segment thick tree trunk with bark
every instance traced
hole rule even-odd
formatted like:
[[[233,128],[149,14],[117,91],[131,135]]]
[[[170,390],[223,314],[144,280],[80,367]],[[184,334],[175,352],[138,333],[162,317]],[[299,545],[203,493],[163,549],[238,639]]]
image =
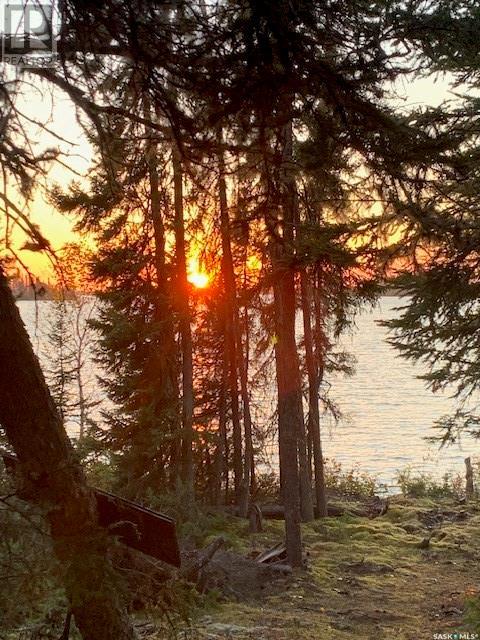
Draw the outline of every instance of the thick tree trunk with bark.
[[[302,551],[300,521],[300,501],[299,442],[304,429],[302,399],[301,378],[296,339],[295,322],[296,310],[295,275],[293,264],[294,254],[294,225],[296,217],[295,179],[292,170],[292,127],[291,122],[282,129],[282,142],[283,150],[279,178],[279,191],[278,216],[275,233],[271,245],[274,284],[275,354],[278,395],[279,454],[281,487],[285,513],[286,543],[288,560],[293,567],[302,567]]]
[[[277,378],[278,398],[279,455],[281,488],[285,514],[286,542],[288,560],[293,567],[302,567],[302,550],[300,524],[300,484],[298,460],[298,434],[301,417],[301,395],[299,398],[299,389],[301,384],[295,335],[295,290],[294,273],[289,268],[275,273],[274,302],[276,334],[275,354]]]
[[[319,401],[318,397],[320,385],[318,365],[315,358],[313,333],[311,324],[312,298],[307,272],[301,271],[301,292],[304,332],[305,352],[308,382],[309,404],[308,433],[312,444],[314,468],[315,490],[317,517],[326,517],[328,512],[324,474],[324,467],[321,440],[320,424]]]
[[[133,629],[119,595],[107,555],[107,535],[97,527],[96,504],[93,494],[86,484],[84,476],[49,392],[4,274],[0,266],[0,422],[6,433],[9,442],[19,459],[22,482],[20,490],[22,497],[41,506],[47,515],[56,553],[65,570],[65,587],[75,621],[84,640],[129,640],[135,637]]]

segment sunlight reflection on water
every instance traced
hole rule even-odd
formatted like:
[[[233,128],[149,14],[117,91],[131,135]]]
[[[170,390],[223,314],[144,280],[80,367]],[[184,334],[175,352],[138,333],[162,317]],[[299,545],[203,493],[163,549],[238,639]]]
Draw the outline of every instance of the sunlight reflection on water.
[[[332,420],[326,417],[324,422],[328,428],[323,438],[325,456],[334,458],[349,468],[356,462],[361,468],[378,476],[381,482],[392,485],[397,472],[409,465],[440,477],[447,471],[464,473],[464,458],[470,455],[474,457],[480,455],[480,442],[464,437],[460,443],[439,450],[438,445],[426,442],[425,438],[435,434],[431,427],[434,421],[446,414],[453,412],[456,403],[446,394],[434,394],[425,387],[425,383],[415,377],[425,372],[422,366],[401,359],[386,342],[387,331],[375,322],[381,319],[387,319],[398,315],[394,308],[402,305],[402,299],[393,297],[383,297],[375,309],[366,311],[357,318],[357,331],[341,340],[345,349],[352,352],[357,359],[356,374],[351,378],[330,378],[332,386],[329,393],[340,405],[345,415],[338,426],[332,427]]]
[[[435,420],[453,411],[455,404],[446,394],[432,394],[416,376],[422,373],[422,368],[399,358],[385,340],[387,331],[376,324],[377,320],[389,318],[397,314],[393,309],[402,303],[397,297],[384,297],[375,309],[367,310],[358,316],[355,331],[342,340],[343,347],[354,355],[357,361],[356,374],[351,378],[333,377],[328,380],[331,385],[329,394],[340,406],[344,415],[339,424],[335,426],[330,416],[323,416],[323,446],[325,457],[337,459],[347,470],[357,464],[361,470],[376,475],[381,483],[394,486],[397,472],[408,465],[440,477],[447,471],[463,473],[465,456],[480,457],[480,443],[466,437],[458,444],[439,450],[437,445],[429,443],[424,439],[434,434],[431,427]],[[20,301],[19,307],[37,352],[45,352],[45,320],[48,303],[37,304],[37,322],[34,302]],[[45,362],[45,354],[41,359]]]

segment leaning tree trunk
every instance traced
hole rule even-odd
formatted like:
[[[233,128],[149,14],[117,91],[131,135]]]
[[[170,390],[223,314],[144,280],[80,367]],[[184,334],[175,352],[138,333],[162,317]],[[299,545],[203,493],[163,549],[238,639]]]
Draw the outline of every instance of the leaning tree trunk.
[[[87,486],[83,473],[51,397],[7,282],[4,272],[0,265],[0,422],[6,433],[9,442],[19,459],[22,478],[20,493],[24,498],[41,506],[47,515],[56,554],[65,569],[65,588],[76,623],[84,640],[125,640],[134,638],[134,632],[112,576],[112,568],[108,559],[106,535],[98,528],[94,495]]]

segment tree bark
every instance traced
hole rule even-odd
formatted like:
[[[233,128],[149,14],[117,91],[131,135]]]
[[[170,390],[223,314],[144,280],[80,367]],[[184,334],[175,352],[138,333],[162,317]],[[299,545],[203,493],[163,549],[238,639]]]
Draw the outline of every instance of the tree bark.
[[[182,444],[181,475],[189,500],[194,500],[195,494],[195,477],[193,455],[194,425],[194,413],[195,399],[193,377],[193,342],[191,325],[190,288],[188,280],[185,235],[184,202],[183,179],[184,175],[181,151],[172,128],[171,139],[172,162],[174,189],[174,220],[176,271],[179,319],[179,327],[181,342],[182,364]],[[164,7],[166,18],[169,11],[172,7],[172,33],[182,29],[182,21],[184,17],[184,8],[181,3],[174,3],[171,8]],[[178,102],[178,89],[172,84],[169,76],[168,81],[172,102]],[[171,41],[172,54],[175,47],[173,41]]]
[[[286,546],[288,560],[293,567],[302,567],[302,548],[300,524],[300,481],[298,452],[299,439],[303,426],[303,415],[301,381],[295,331],[296,302],[295,289],[295,273],[293,265],[294,252],[295,186],[291,168],[292,152],[292,127],[291,122],[282,129],[282,142],[283,150],[280,169],[278,211],[271,246],[274,285],[275,355],[278,396],[278,418],[280,475],[282,495],[285,511]]]
[[[245,351],[242,350],[242,354],[243,368],[241,372],[242,394],[245,392],[246,397],[248,401],[248,409],[249,429],[245,428],[246,452],[246,462],[250,461],[250,495],[254,496],[257,488],[256,479],[255,458],[253,444],[253,427],[251,418],[250,403],[250,395],[248,389],[248,369],[250,354],[249,338],[250,332],[248,307],[245,306],[243,317],[242,328],[240,333],[245,336]]]
[[[7,282],[4,272],[0,266],[0,420],[9,442],[19,459],[22,481],[20,492],[23,497],[41,506],[47,515],[56,553],[65,570],[65,588],[76,623],[84,640],[130,640],[136,636],[116,587],[112,568],[107,556],[107,537],[97,526],[96,504],[93,494],[87,487],[83,473],[51,397]]]
[[[237,347],[238,365],[243,411],[245,448],[244,463],[244,487],[243,502],[240,506],[243,517],[247,517],[250,510],[250,502],[256,488],[255,483],[255,465],[253,445],[253,431],[250,404],[250,398],[248,378],[249,350],[249,333],[248,310],[245,306],[243,328],[240,319],[240,314],[237,299],[236,289],[235,291],[235,323]],[[245,351],[243,344],[242,335],[245,335]]]
[[[294,273],[288,270],[276,273],[274,287],[274,302],[276,333],[275,355],[278,395],[279,462],[281,487],[285,513],[286,543],[288,560],[293,567],[302,567],[302,549],[300,523],[300,482],[298,460],[298,436],[301,407],[299,400],[300,377],[295,337],[295,292]]]
[[[281,174],[281,178],[284,184],[285,194],[283,199],[284,207],[285,233],[286,247],[290,254],[290,260],[294,257],[295,230],[299,220],[296,184],[293,165],[293,125],[291,121],[284,127],[283,136],[283,160]],[[298,369],[299,382],[297,389],[298,418],[297,423],[297,439],[300,487],[300,502],[302,521],[310,521],[314,519],[311,480],[311,468],[309,464],[307,449],[307,438],[303,410],[303,399],[300,369],[297,350],[297,358],[294,366]],[[296,303],[293,311],[294,335],[295,336]],[[295,294],[295,273],[293,273],[294,285],[294,296]]]
[[[465,459],[466,471],[466,498],[469,499],[473,498],[475,493],[474,478],[473,470],[470,457]]]
[[[219,421],[216,450],[215,455],[215,492],[214,501],[217,506],[222,505],[222,483],[224,483],[225,491],[223,502],[226,505],[228,490],[228,452],[227,429],[227,411],[226,392],[228,384],[227,375],[228,364],[226,354],[226,347],[224,347],[222,361],[222,379],[219,396],[219,403],[218,407]]]
[[[308,382],[309,404],[308,431],[309,437],[312,444],[314,469],[316,508],[316,517],[324,517],[328,516],[328,510],[325,485],[323,456],[321,440],[319,404],[318,399],[320,384],[318,366],[315,359],[313,335],[311,321],[312,299],[307,271],[301,271],[301,292],[304,332],[305,352]]]

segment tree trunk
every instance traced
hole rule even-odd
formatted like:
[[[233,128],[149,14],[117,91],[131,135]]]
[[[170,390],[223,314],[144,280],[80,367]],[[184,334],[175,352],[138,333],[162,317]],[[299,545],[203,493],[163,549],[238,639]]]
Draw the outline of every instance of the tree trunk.
[[[249,508],[250,490],[254,467],[253,454],[252,426],[248,385],[246,360],[243,351],[234,267],[231,243],[231,233],[225,177],[225,163],[222,151],[219,155],[219,194],[222,244],[222,266],[224,278],[225,292],[228,319],[227,324],[227,330],[232,376],[235,371],[234,389],[231,391],[238,396],[237,374],[239,374],[242,403],[245,446],[245,452],[242,463],[242,440],[240,427],[238,423],[239,433],[235,434],[235,422],[234,425],[234,442],[237,446],[237,451],[234,451],[234,467],[235,477],[240,474],[240,485],[236,488],[237,502],[241,517],[247,517]],[[243,466],[240,473],[240,462]]]
[[[110,563],[107,556],[107,537],[97,526],[96,505],[93,494],[87,487],[83,473],[46,385],[42,372],[15,304],[3,271],[0,266],[0,393],[0,422],[19,460],[23,483],[20,492],[23,497],[43,507],[47,515],[56,553],[65,569],[65,588],[75,620],[84,640],[128,640],[134,638],[134,632],[114,582]]]
[[[250,396],[248,390],[248,368],[250,355],[249,338],[249,330],[250,332],[248,307],[245,306],[243,317],[243,327],[240,333],[245,336],[245,352],[242,348],[242,354],[243,368],[241,372],[242,392],[242,396],[245,392],[246,399],[248,402],[248,430],[245,425],[246,455],[246,462],[250,461],[250,495],[254,497],[256,490],[256,478],[255,461],[253,445],[253,432],[250,408]]]
[[[320,383],[318,372],[318,366],[315,360],[313,335],[311,323],[312,297],[306,271],[301,271],[301,292],[304,332],[305,351],[308,381],[309,403],[308,432],[312,445],[313,455],[317,517],[326,517],[328,513],[324,474],[324,467],[321,440],[319,405],[318,398]]]
[[[285,511],[286,546],[288,560],[293,567],[302,567],[302,550],[300,520],[300,481],[298,455],[298,443],[303,424],[303,415],[301,381],[295,331],[296,300],[295,291],[295,272],[293,266],[294,251],[295,191],[294,177],[290,167],[292,155],[292,127],[290,122],[282,131],[283,154],[281,160],[278,211],[271,247],[274,286],[275,354],[278,400],[279,460],[282,495]]]
[[[180,154],[175,141],[172,146],[172,158],[174,182],[174,196],[176,255],[176,262],[180,321],[180,331],[182,351],[182,380],[183,398],[182,419],[183,423],[182,438],[182,479],[185,484],[190,500],[194,497],[193,439],[194,388],[193,381],[193,344],[191,326],[189,298],[189,286],[187,275],[185,232],[183,198],[183,172]]]
[[[473,470],[470,457],[465,459],[466,471],[466,499],[472,499],[475,493],[474,478]]]
[[[222,484],[224,481],[225,491],[223,503],[226,504],[228,491],[228,457],[226,395],[226,390],[228,385],[227,374],[228,365],[226,354],[226,350],[224,347],[222,362],[222,380],[220,389],[218,410],[219,418],[219,424],[217,437],[216,456],[215,464],[216,468],[215,473],[216,477],[215,484],[215,494],[214,499],[217,506],[222,505]]]
[[[301,392],[301,382],[300,385],[300,418],[298,422],[298,427],[299,431],[298,438],[298,448],[299,466],[300,488],[301,512],[303,522],[308,522],[314,520],[314,514],[312,493],[311,480],[311,469],[308,457],[307,436],[303,412],[303,395]]]
[[[167,270],[165,244],[165,230],[162,212],[160,185],[158,170],[158,146],[153,139],[148,141],[146,148],[150,193],[150,214],[154,237],[154,261],[156,277],[157,291],[155,302],[154,319],[158,326],[162,336],[160,349],[156,355],[155,374],[161,380],[162,396],[159,405],[167,417],[171,434],[179,433],[180,422],[178,416],[179,395],[177,369],[177,352],[173,319],[171,295]],[[171,481],[173,485],[178,471],[178,466],[181,456],[181,438],[175,437],[173,443],[171,455],[172,476]],[[148,99],[144,97],[144,105],[145,117],[149,119],[153,116]],[[146,135],[152,133],[147,130]]]
[[[284,200],[285,237],[290,255],[293,258],[294,252],[295,229],[299,221],[296,185],[293,167],[293,126],[291,120],[284,128],[283,164],[281,174],[286,193]],[[314,516],[311,481],[311,468],[309,464],[307,448],[307,437],[303,412],[303,399],[300,369],[297,355],[296,367],[298,367],[298,374],[300,381],[298,387],[299,418],[297,423],[298,433],[297,437],[300,489],[300,500],[302,521],[313,521]],[[295,304],[293,321],[295,326],[295,316],[296,306]]]
[[[249,327],[248,310],[245,306],[243,328],[240,319],[240,315],[237,300],[236,290],[235,293],[235,323],[237,347],[238,365],[243,410],[244,426],[245,449],[244,464],[244,500],[241,506],[241,514],[247,517],[250,510],[250,501],[256,489],[255,478],[255,464],[253,446],[253,431],[250,404],[250,399],[248,377],[249,349]],[[245,350],[243,344],[242,335],[245,335]]]
[[[274,302],[276,333],[275,355],[278,393],[278,416],[280,476],[282,495],[285,511],[286,543],[288,560],[293,567],[302,567],[302,551],[300,521],[300,483],[298,461],[298,434],[301,417],[301,395],[299,400],[300,376],[295,337],[295,292],[294,273],[287,269],[282,272],[277,271],[275,275],[274,292]]]
[[[247,355],[243,354],[240,330],[237,335],[239,347],[237,352],[239,360],[239,365],[243,413],[245,446],[242,497],[240,507],[240,513],[241,517],[247,517],[249,511],[252,492],[255,477],[252,429],[252,424],[250,406],[250,398],[248,390],[247,367],[246,361]]]

